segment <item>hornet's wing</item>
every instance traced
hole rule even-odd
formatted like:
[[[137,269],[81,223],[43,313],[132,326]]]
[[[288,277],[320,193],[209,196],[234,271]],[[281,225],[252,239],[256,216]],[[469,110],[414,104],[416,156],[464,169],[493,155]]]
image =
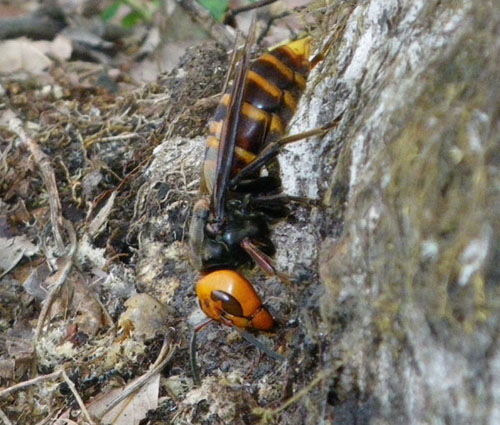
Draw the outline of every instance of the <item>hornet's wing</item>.
[[[230,175],[232,167],[236,142],[238,128],[240,120],[247,75],[250,61],[250,53],[255,37],[255,14],[251,23],[247,40],[244,47],[244,54],[239,64],[233,86],[230,95],[230,101],[225,119],[223,124],[218,151],[216,168],[215,172],[216,178],[212,195],[211,209],[216,222],[220,222],[224,219],[225,211],[225,199],[229,184]]]

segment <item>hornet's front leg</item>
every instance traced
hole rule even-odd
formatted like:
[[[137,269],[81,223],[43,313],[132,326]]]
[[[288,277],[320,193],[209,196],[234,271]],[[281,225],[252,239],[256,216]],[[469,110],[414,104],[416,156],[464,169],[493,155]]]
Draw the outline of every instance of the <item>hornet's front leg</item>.
[[[251,242],[249,238],[246,238],[241,241],[240,245],[248,254],[261,269],[268,275],[273,276],[277,276],[282,281],[287,284],[291,283],[292,277],[285,273],[278,271],[274,263],[273,259],[259,249],[255,244]]]

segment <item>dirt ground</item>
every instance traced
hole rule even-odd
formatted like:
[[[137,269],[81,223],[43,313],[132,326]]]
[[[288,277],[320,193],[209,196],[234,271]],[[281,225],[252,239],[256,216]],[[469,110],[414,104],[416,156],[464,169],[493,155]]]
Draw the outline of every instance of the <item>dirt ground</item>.
[[[124,67],[110,72],[109,65],[77,60],[52,61],[38,76],[22,70],[0,78],[0,253],[0,418],[5,423],[99,423],[184,424],[253,423],[279,416],[287,423],[303,423],[308,408],[294,405],[295,397],[314,397],[321,374],[320,354],[326,347],[317,321],[320,292],[317,271],[317,254],[325,219],[323,209],[310,205],[292,204],[290,218],[276,226],[273,238],[278,246],[278,266],[295,277],[290,286],[251,268],[242,270],[255,284],[279,324],[274,332],[256,334],[260,341],[286,357],[288,361],[275,361],[244,340],[237,331],[218,324],[211,324],[198,335],[197,361],[202,379],[200,387],[194,385],[188,352],[193,326],[203,320],[193,288],[199,274],[188,260],[187,233],[192,206],[198,196],[199,172],[203,155],[207,119],[213,114],[230,62],[226,47],[209,40],[187,50],[175,68],[146,84],[136,84]],[[133,385],[124,401],[117,400],[119,393]],[[306,257],[303,261],[291,261],[299,255]]]

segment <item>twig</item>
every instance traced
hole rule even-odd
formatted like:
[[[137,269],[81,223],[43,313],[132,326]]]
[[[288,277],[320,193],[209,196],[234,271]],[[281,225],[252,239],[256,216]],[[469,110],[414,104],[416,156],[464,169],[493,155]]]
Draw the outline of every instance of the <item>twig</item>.
[[[77,178],[73,179],[69,170],[66,165],[62,159],[63,158],[59,158],[58,160],[59,164],[63,169],[66,176],[67,181],[71,189],[72,197],[73,201],[79,206],[83,205],[82,204],[82,198],[78,198],[77,195],[76,191],[76,187],[81,186],[81,183],[77,180],[81,178],[81,172],[79,172]]]
[[[8,395],[16,391],[38,383],[47,380],[54,379],[60,376],[62,370],[59,370],[52,373],[46,375],[42,375],[32,379],[25,381],[21,382],[10,387],[4,389],[0,391],[0,398]]]
[[[60,224],[62,221],[62,207],[59,197],[55,175],[54,171],[50,164],[50,159],[40,148],[36,141],[27,136],[18,118],[14,118],[9,121],[9,129],[15,133],[19,138],[29,149],[36,163],[40,170],[44,184],[47,189],[49,195],[50,217],[57,249],[60,254],[64,253],[64,244],[60,228]]]
[[[0,156],[0,160],[1,166],[3,169],[3,174],[6,174],[8,169],[8,165],[7,158],[9,153],[13,146],[13,139],[12,141],[11,139],[6,148],[2,153]]]
[[[56,379],[62,377],[72,392],[82,412],[86,419],[91,425],[95,425],[95,423],[92,419],[88,411],[74,384],[67,375],[63,367],[61,369],[49,374],[40,376],[17,384],[0,391],[0,398],[1,398],[21,389],[34,385],[47,380]],[[11,423],[0,408],[0,419],[2,419],[6,425],[12,425]]]
[[[234,22],[234,19],[238,14],[269,5],[277,1],[278,0],[261,0],[254,3],[248,4],[248,5],[233,9],[228,9],[223,22],[226,24],[230,24]]]
[[[288,16],[290,16],[291,12],[287,10],[287,11],[283,12],[278,15],[274,16],[272,16],[268,19],[267,19],[265,28],[262,31],[258,38],[257,43],[259,45],[261,44],[264,39],[268,34],[273,24],[276,20],[282,19]]]
[[[41,311],[38,320],[37,326],[35,332],[34,341],[36,342],[39,340],[43,326],[49,310],[60,289],[66,280],[70,273],[72,268],[72,259],[65,258],[64,263],[57,273],[58,277],[57,281],[53,285],[50,291],[45,300]]]
[[[65,282],[71,271],[73,263],[73,256],[76,251],[77,245],[77,240],[76,233],[72,224],[70,221],[63,218],[62,222],[65,226],[68,232],[70,241],[70,247],[68,251],[67,257],[63,259],[64,263],[59,269],[56,275],[57,279],[51,286],[51,289],[45,300],[38,319],[37,327],[35,331],[34,341],[38,342],[48,312],[59,290]]]
[[[66,383],[72,392],[82,412],[86,419],[91,425],[95,425],[95,423],[92,419],[88,411],[85,406],[85,405],[74,384],[63,369],[61,372],[60,372]]]
[[[234,35],[230,34],[226,26],[215,21],[208,11],[194,0],[177,0],[177,3],[183,8],[209,33],[212,38],[227,48],[229,48],[233,45],[234,39]]]
[[[3,422],[6,425],[13,425],[12,423],[5,414],[1,408],[0,409],[0,418]]]
[[[89,138],[85,141],[85,148],[89,148],[95,144],[99,143],[120,140],[118,141],[125,140],[141,137],[138,134],[134,133],[130,133],[128,134],[122,134],[110,136],[101,137],[97,137],[93,136]]]
[[[32,138],[26,137],[25,141],[32,154],[35,161],[40,169],[44,183],[47,189],[49,197],[50,217],[57,248],[60,254],[64,252],[64,244],[60,229],[60,219],[62,216],[62,207],[59,197],[55,175],[54,171],[51,166],[49,157],[42,151],[37,143]]]

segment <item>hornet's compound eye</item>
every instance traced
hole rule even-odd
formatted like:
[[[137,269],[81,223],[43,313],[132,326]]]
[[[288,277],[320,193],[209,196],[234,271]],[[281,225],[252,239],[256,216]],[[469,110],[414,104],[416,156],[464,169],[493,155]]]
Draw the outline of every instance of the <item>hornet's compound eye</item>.
[[[243,317],[243,311],[242,307],[240,303],[236,298],[229,294],[223,291],[219,290],[215,290],[211,292],[211,299],[214,301],[221,301],[223,310],[227,313],[237,317]]]

